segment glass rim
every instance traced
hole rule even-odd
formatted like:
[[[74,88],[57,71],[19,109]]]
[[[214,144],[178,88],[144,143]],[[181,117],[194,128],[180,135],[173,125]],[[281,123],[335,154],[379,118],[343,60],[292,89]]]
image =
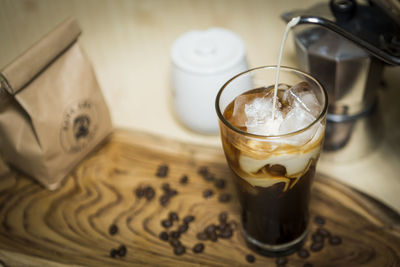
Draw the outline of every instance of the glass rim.
[[[328,106],[328,95],[325,88],[321,84],[317,79],[306,73],[300,70],[290,67],[284,66],[280,66],[280,70],[288,71],[299,74],[308,78],[314,82],[320,88],[323,93],[323,97],[325,101],[323,108],[317,118],[311,123],[305,127],[296,131],[284,134],[274,135],[262,135],[250,133],[244,131],[239,129],[234,126],[224,118],[223,114],[220,108],[219,101],[223,92],[230,83],[237,78],[244,75],[257,70],[264,69],[277,69],[277,65],[267,65],[253,68],[240,73],[236,75],[231,78],[226,82],[224,84],[218,92],[216,97],[215,106],[217,114],[219,118],[227,127],[236,132],[243,135],[255,138],[262,139],[271,139],[287,137],[295,136],[304,132],[323,119],[327,112]]]

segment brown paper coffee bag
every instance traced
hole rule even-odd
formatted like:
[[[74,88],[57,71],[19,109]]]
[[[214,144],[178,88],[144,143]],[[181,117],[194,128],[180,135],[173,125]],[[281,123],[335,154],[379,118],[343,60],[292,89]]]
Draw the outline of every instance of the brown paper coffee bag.
[[[97,81],[91,64],[77,42],[78,37],[81,32],[79,27],[75,20],[69,18],[1,71],[0,80],[0,150],[3,157],[6,162],[25,173],[35,178],[46,187],[51,190],[58,188],[65,177],[90,151],[110,134],[112,129],[110,115]]]

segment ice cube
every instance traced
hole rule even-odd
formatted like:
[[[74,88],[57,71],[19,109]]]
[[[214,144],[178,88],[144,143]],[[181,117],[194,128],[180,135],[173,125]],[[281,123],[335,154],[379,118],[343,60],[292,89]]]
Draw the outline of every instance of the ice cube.
[[[237,127],[244,127],[246,126],[247,118],[245,111],[245,105],[251,103],[254,99],[258,98],[262,98],[265,94],[265,92],[258,92],[256,93],[249,93],[237,96],[234,101],[234,105],[232,115],[233,116],[229,119],[232,124]]]
[[[313,115],[301,107],[295,106],[289,112],[283,120],[280,126],[279,131],[280,134],[286,134],[298,131],[305,128],[311,124],[315,119]],[[293,145],[303,145],[310,141],[314,136],[316,131],[316,127],[312,127],[303,132],[286,138],[281,141]]]
[[[246,123],[247,131],[250,133],[261,135],[274,135],[279,133],[279,128],[283,118],[282,114],[280,112],[276,112],[274,121],[272,118],[272,108],[273,102],[271,97],[264,97],[260,98],[256,98],[250,103],[245,105],[245,112],[247,119]],[[278,102],[278,107],[280,104]]]
[[[294,106],[300,107],[310,113],[317,117],[321,111],[321,105],[318,100],[315,94],[309,88],[308,83],[304,82],[300,82],[294,86],[289,89],[285,91],[282,98],[284,102],[288,102],[289,106],[295,107]]]

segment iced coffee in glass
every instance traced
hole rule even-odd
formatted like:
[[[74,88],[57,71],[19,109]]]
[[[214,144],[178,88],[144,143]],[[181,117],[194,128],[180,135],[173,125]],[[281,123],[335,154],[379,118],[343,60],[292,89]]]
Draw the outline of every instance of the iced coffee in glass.
[[[217,96],[216,109],[218,115],[223,148],[228,164],[232,171],[242,210],[242,228],[245,239],[249,247],[262,254],[274,256],[288,254],[301,246],[307,233],[309,214],[308,209],[311,185],[314,177],[316,166],[323,143],[327,105],[327,93],[317,80],[307,74],[295,69],[284,67],[280,68],[280,83],[275,86],[276,66],[267,66],[253,69],[235,76],[222,87]]]

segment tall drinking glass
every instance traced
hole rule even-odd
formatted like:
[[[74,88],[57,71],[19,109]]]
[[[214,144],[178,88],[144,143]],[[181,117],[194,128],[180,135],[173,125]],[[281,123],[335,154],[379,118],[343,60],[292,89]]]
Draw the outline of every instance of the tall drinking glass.
[[[223,148],[228,164],[232,171],[242,210],[241,217],[243,234],[249,247],[262,254],[272,256],[288,254],[299,248],[302,244],[307,234],[307,227],[309,219],[309,213],[308,209],[311,185],[314,177],[316,166],[323,143],[326,122],[327,104],[327,93],[318,81],[309,75],[298,70],[286,67],[280,67],[280,83],[278,93],[280,101],[280,111],[285,118],[279,130],[283,127],[291,127],[296,130],[283,134],[267,135],[254,134],[247,131],[255,124],[245,120],[249,116],[245,112],[256,97],[271,97],[277,69],[275,65],[252,69],[237,75],[224,84],[216,97],[216,106]],[[296,129],[297,124],[300,128]]]

